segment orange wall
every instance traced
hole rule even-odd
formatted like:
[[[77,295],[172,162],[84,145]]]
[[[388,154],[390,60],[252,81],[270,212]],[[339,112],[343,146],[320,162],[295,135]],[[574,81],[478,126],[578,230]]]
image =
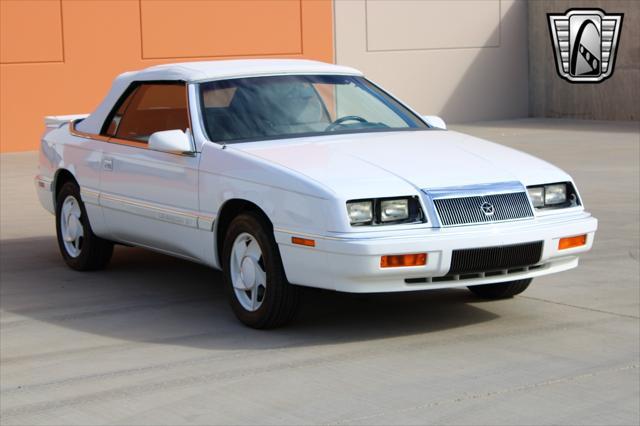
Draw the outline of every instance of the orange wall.
[[[267,57],[308,58],[333,62],[332,0],[0,0],[0,152],[37,150],[43,129],[43,116],[91,112],[106,93],[114,77],[121,72],[168,62],[247,57]]]

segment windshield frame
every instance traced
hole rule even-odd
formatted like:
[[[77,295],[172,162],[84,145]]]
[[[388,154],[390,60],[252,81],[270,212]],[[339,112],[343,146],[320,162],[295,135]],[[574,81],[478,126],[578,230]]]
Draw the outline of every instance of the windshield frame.
[[[195,86],[196,101],[198,108],[199,120],[202,134],[206,137],[207,141],[220,145],[232,145],[238,143],[244,143],[279,140],[293,139],[350,134],[382,133],[432,130],[436,129],[411,108],[375,83],[361,75],[353,74],[327,73],[298,73],[293,74],[271,74],[251,76],[226,77],[224,78],[200,81]],[[204,112],[205,108],[203,94],[203,86],[208,83],[228,81],[243,79],[253,79],[275,77],[289,77],[287,76],[332,77],[349,77],[360,79],[366,84],[370,85],[373,92],[371,95],[382,102],[388,108],[398,115],[406,123],[406,119],[395,109],[399,107],[404,109],[403,113],[425,127],[387,128],[362,128],[337,130],[329,132],[325,131],[263,136],[225,140],[215,140],[210,137]],[[392,106],[388,102],[398,104]]]

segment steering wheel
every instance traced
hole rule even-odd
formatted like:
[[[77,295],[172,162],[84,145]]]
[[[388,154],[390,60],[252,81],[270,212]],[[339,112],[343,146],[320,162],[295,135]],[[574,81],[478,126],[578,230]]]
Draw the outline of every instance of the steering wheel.
[[[325,131],[332,131],[343,124],[344,122],[349,121],[356,121],[362,123],[368,123],[368,120],[365,119],[359,116],[353,115],[349,115],[337,119],[326,127]]]

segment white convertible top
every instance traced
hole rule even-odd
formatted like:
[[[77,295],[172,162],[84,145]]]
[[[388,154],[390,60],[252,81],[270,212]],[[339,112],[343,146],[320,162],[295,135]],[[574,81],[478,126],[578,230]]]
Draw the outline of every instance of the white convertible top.
[[[282,59],[251,59],[247,60],[231,60],[209,61],[174,63],[153,66],[142,70],[127,72],[119,75],[114,81],[110,91],[94,112],[76,126],[78,130],[89,133],[99,133],[103,124],[114,105],[130,84],[137,81],[184,81],[188,83],[231,78],[271,75],[302,74],[326,74],[363,75],[359,70],[348,67],[310,60]]]

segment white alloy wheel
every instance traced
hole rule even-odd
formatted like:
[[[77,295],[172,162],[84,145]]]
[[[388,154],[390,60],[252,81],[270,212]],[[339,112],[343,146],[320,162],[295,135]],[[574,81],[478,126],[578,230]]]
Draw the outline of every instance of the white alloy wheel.
[[[233,243],[230,260],[230,274],[234,292],[237,299],[245,310],[252,312],[258,311],[265,298],[267,282],[262,251],[258,242],[251,234],[244,232],[237,236]]]
[[[84,237],[84,229],[80,219],[81,219],[82,212],[79,204],[75,197],[70,195],[65,198],[62,206],[59,221],[60,219],[60,227],[65,249],[69,256],[76,258],[81,254]]]

